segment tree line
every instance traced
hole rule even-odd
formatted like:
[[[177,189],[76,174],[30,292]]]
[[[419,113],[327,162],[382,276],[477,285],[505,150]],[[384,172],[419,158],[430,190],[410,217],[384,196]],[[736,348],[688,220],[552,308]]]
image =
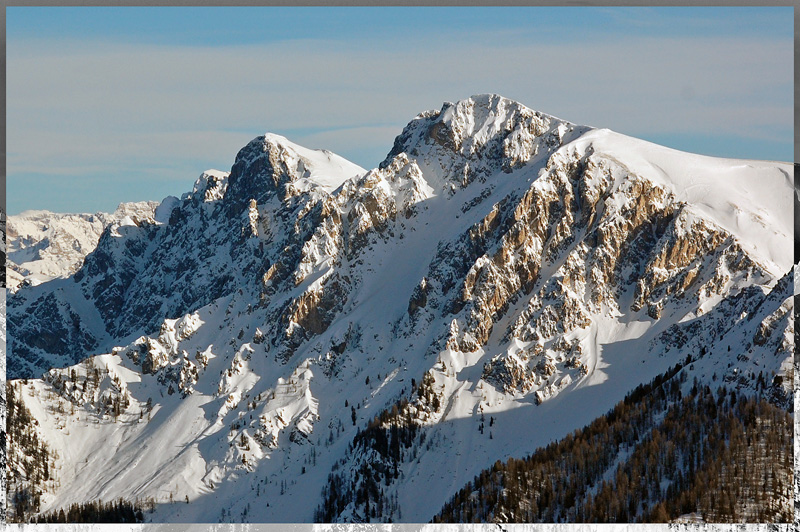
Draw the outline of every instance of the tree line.
[[[61,509],[37,516],[32,521],[36,523],[139,523],[144,521],[143,507],[137,502],[131,503],[120,498],[112,502],[93,501],[85,503],[75,503],[69,506],[67,510]]]
[[[708,522],[790,522],[792,518],[793,416],[760,397],[749,397],[721,387],[715,392],[695,381],[690,389],[677,365],[668,372],[632,391],[605,416],[522,459],[512,458],[483,471],[447,502],[432,522],[597,522],[665,522],[695,512]]]

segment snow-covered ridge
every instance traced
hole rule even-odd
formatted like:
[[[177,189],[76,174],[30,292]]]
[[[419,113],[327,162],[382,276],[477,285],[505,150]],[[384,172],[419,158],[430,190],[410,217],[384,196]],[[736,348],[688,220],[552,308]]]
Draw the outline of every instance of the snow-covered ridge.
[[[367,170],[327,150],[313,150],[298,145],[279,135],[268,133],[264,135],[264,146],[265,151],[271,146],[277,146],[282,152],[287,161],[295,165],[295,172],[302,179],[307,180],[319,186],[328,193],[332,192],[348,179],[364,174]]]
[[[763,259],[775,275],[786,271],[793,265],[793,249],[785,244],[793,235],[793,212],[792,195],[787,192],[793,188],[792,165],[765,161],[726,159],[685,153],[603,129],[589,131],[574,143],[577,148],[591,146],[599,156],[618,162],[633,172],[668,187],[678,199],[690,205],[698,214],[714,221],[736,236],[752,255]]]

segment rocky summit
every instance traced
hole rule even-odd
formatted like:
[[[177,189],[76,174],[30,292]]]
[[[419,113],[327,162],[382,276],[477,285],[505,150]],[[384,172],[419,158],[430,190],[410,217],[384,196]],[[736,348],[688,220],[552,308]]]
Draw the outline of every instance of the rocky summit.
[[[239,152],[229,172],[207,170],[182,198],[167,198],[150,215],[111,221],[76,271],[48,282],[23,284],[8,300],[8,373],[14,398],[31,414],[38,440],[52,452],[37,482],[11,449],[9,491],[26,488],[40,494],[34,513],[68,508],[71,504],[122,499],[149,504],[146,520],[172,522],[429,521],[461,487],[496,461],[526,455],[605,414],[632,389],[679,365],[688,382],[762,395],[782,408],[791,410],[793,334],[793,168],[787,163],[719,159],[679,152],[602,129],[574,125],[496,95],[480,95],[419,114],[402,131],[380,167],[368,171],[329,152],[306,149],[272,133],[256,138]]]

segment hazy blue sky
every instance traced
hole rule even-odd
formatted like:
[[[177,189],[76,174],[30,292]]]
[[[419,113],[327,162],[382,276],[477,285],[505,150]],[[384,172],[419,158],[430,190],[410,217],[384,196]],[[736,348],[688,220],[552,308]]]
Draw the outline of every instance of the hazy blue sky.
[[[7,7],[7,189],[10,214],[33,208],[69,212],[111,211],[120,201],[157,200],[188,191],[205,168],[229,169],[239,148],[261,133],[272,131],[310,148],[326,148],[370,169],[382,160],[404,125],[418,113],[477,93],[496,92],[535,109],[578,123],[611,129],[687,151],[720,156],[791,161],[793,157],[793,8],[200,8],[55,8]]]

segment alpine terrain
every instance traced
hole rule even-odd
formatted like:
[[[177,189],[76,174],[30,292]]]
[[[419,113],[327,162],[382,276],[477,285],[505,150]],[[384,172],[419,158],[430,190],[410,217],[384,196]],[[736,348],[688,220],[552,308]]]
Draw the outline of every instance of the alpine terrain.
[[[793,408],[793,179],[789,163],[721,159],[683,153],[609,131],[571,124],[496,95],[479,95],[420,114],[406,126],[379,167],[368,171],[327,151],[305,149],[276,134],[261,135],[240,150],[229,172],[207,170],[181,198],[168,197],[148,216],[127,216],[105,226],[93,251],[68,276],[22,286],[8,298],[9,516],[14,519],[78,519],[89,503],[123,501],[128,506],[101,509],[155,522],[421,522],[473,518],[498,521],[579,519],[615,477],[653,439],[669,442],[681,478],[656,477],[646,499],[626,501],[626,513],[601,513],[609,520],[704,518],[701,501],[679,498],[692,474],[739,479],[725,462],[711,468],[708,454],[687,461],[671,420],[689,405],[714,403],[713,415],[684,426],[689,444],[718,451],[742,439],[745,451],[727,453],[763,467],[770,508],[791,508],[791,428],[782,420]],[[547,513],[484,496],[480,473],[515,459],[550,465],[545,481],[576,479],[569,471],[590,471],[587,454],[568,468],[540,450],[556,442],[588,441],[605,432],[603,458],[592,463],[590,484],[555,500],[533,479],[526,496],[551,509]],[[755,502],[735,507],[737,519],[783,519],[780,511],[756,513]],[[756,425],[790,433],[788,438],[747,438]],[[614,420],[626,419],[638,429],[618,433]],[[728,427],[744,426],[740,432],[714,432],[714,419]],[[464,499],[474,509],[446,511]],[[709,506],[709,520],[726,517]]]

